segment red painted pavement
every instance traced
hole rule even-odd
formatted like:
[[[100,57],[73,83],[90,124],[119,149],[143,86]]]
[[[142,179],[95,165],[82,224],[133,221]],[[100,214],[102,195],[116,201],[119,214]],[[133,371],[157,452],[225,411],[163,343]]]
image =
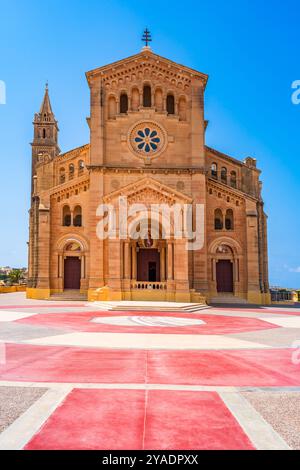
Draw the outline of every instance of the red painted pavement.
[[[39,346],[16,344],[6,344],[6,365],[0,365],[0,380],[30,381],[53,382],[68,383],[72,382],[95,383],[143,383],[145,378],[146,356],[146,351],[122,351],[72,348],[64,347]]]
[[[227,386],[300,386],[300,366],[292,363],[292,349],[217,351],[162,351],[87,349],[68,347],[37,346],[20,344],[7,344],[6,353],[6,365],[0,365],[0,379],[21,381],[99,383],[148,383]]]
[[[28,450],[87,450],[121,450],[128,449],[132,450],[147,449],[166,450],[170,449],[179,450],[200,449],[253,449],[253,446],[239,425],[216,393],[198,392],[148,391],[110,390],[73,390],[60,407],[55,411],[42,428],[24,448]]]
[[[11,309],[30,309],[49,308],[53,309],[60,308],[71,308],[82,307],[86,307],[86,304],[81,303],[83,304],[78,303],[74,304],[53,304],[53,302],[52,302],[47,305],[48,304],[36,305],[9,305],[5,306],[1,305],[0,309],[6,310]]]
[[[148,374],[148,381],[151,383],[193,385],[236,386],[254,387],[285,386],[300,386],[300,366],[292,363],[292,349],[274,349],[270,350],[235,350],[203,351],[149,351],[147,368]]]
[[[16,321],[17,323],[43,326],[66,329],[72,331],[97,332],[139,333],[160,334],[198,334],[202,335],[219,334],[219,335],[273,329],[277,329],[281,327],[264,321],[252,318],[247,318],[224,316],[216,316],[208,314],[187,314],[151,312],[137,312],[133,313],[125,312],[106,312],[92,311],[90,312],[77,312],[40,314],[25,318]],[[128,326],[108,325],[90,322],[94,318],[122,316],[162,316],[203,320],[206,324],[192,326],[174,327]]]

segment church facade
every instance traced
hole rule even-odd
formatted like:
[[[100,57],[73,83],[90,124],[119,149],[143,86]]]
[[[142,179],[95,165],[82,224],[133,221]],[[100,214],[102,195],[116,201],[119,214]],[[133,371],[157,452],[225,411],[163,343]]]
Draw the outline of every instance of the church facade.
[[[87,119],[90,131],[90,143],[62,154],[58,145],[58,124],[53,113],[47,87],[40,111],[34,118],[34,138],[32,144],[32,177],[29,246],[29,275],[27,293],[28,298],[46,299],[65,293],[75,297],[79,292],[91,301],[120,300],[160,300],[183,302],[202,302],[226,296],[229,300],[235,297],[253,303],[269,303],[267,240],[267,222],[261,192],[260,170],[256,167],[256,160],[249,157],[242,162],[205,145],[205,133],[207,125],[204,115],[204,97],[208,76],[153,53],[148,46],[136,55],[90,71],[86,75],[90,91],[90,115]],[[200,213],[199,243],[187,243],[191,236],[187,231],[175,229],[185,207],[189,208],[194,233]],[[112,231],[99,230],[105,219],[110,221],[110,210],[115,221]],[[169,220],[159,210],[154,224],[152,207],[171,212]],[[128,224],[125,231],[120,226],[125,213]],[[183,207],[182,212],[174,213],[173,207]]]

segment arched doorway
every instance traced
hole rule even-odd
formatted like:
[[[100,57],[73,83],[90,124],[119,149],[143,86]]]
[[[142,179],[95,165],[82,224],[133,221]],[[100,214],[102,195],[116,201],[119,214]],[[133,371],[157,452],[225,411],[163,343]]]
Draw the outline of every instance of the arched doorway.
[[[64,290],[80,290],[81,284],[81,248],[79,243],[74,241],[69,243],[65,246],[64,253]]]
[[[154,249],[140,248],[137,254],[137,281],[154,282],[160,282],[160,254],[158,249]]]
[[[234,289],[233,278],[233,263],[229,260],[218,260],[216,266],[216,270],[217,292],[220,293],[233,293]]]
[[[216,252],[217,256],[216,265],[216,285],[218,293],[234,293],[234,258],[232,249],[226,244],[222,244],[218,246]]]
[[[67,290],[79,290],[80,288],[81,274],[81,261],[79,257],[66,257],[64,260],[64,289]]]

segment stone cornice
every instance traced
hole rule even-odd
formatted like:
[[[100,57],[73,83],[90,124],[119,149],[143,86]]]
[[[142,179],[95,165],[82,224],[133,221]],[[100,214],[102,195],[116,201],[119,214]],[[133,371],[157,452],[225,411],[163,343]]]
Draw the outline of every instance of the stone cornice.
[[[218,181],[209,178],[207,181],[207,189],[211,188],[229,196],[234,197],[241,200],[245,200],[245,198],[251,199],[252,200],[259,203],[259,199],[254,196],[244,192],[238,189],[233,188]]]
[[[49,193],[50,197],[51,197],[67,193],[68,192],[73,191],[82,187],[89,184],[89,178],[87,178],[87,175],[82,176],[82,177],[72,180],[60,185],[58,185],[49,190]]]
[[[76,148],[62,154],[57,155],[54,160],[55,164],[57,162],[67,161],[72,158],[74,158],[78,156],[82,153],[90,148],[90,144],[86,144],[84,145]]]
[[[261,172],[261,170],[257,169],[258,168],[248,166],[247,164],[241,161],[219,151],[210,147],[206,146],[205,147],[206,152],[210,152],[216,156],[237,165],[241,167],[247,168],[258,173],[259,175]]]
[[[184,174],[188,175],[199,174],[206,174],[206,171],[201,167],[197,168],[177,167],[176,168],[172,167],[145,167],[141,168],[135,167],[106,166],[101,165],[87,165],[87,169],[91,171],[100,172],[104,174],[114,173],[127,174],[162,174]]]

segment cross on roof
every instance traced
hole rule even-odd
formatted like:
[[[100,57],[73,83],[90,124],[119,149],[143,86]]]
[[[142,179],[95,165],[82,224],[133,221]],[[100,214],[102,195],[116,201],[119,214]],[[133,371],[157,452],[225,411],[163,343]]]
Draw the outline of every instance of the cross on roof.
[[[144,32],[142,37],[142,41],[145,42],[145,46],[148,47],[149,44],[152,40],[150,31],[146,28]]]

